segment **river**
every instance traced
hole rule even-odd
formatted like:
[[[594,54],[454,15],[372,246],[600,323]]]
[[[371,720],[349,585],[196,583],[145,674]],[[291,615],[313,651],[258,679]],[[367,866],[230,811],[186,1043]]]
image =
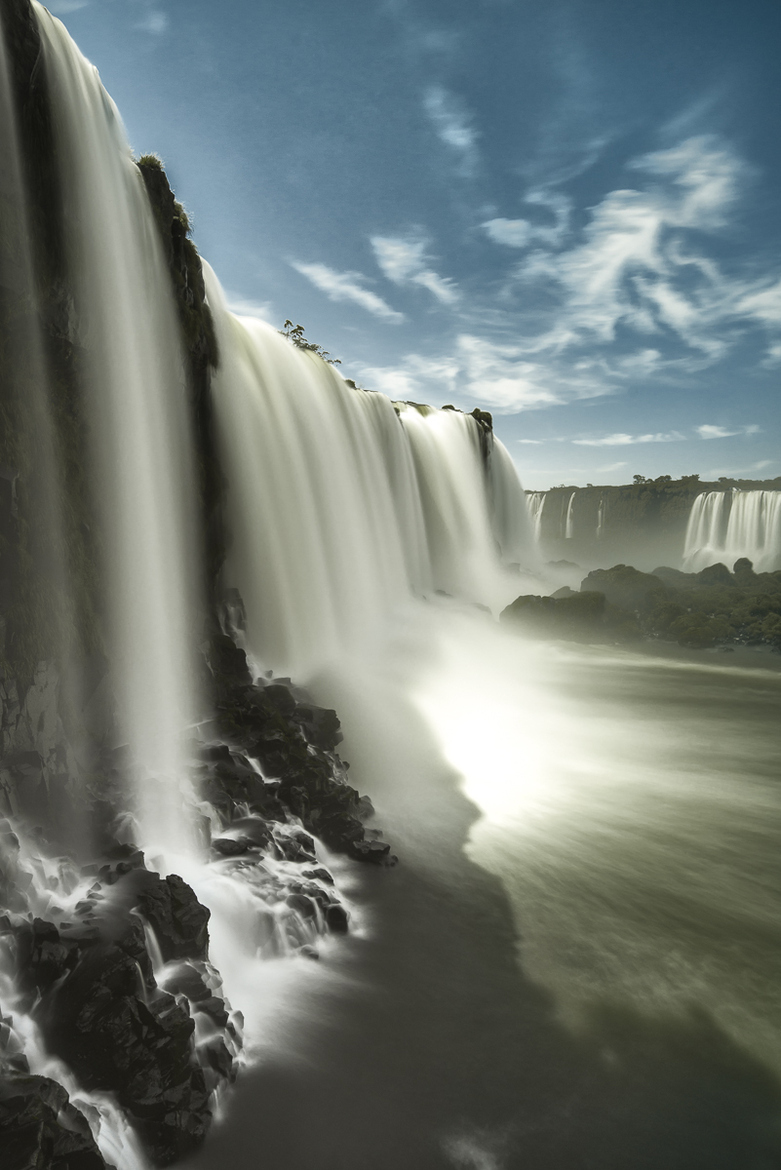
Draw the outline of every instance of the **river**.
[[[353,781],[371,794],[400,864],[392,870],[343,868],[356,928],[346,941],[327,945],[319,964],[301,959],[282,993],[270,978],[263,1035],[220,1124],[192,1166],[208,1170],[454,1170],[764,1170],[781,1165],[781,907],[779,750],[780,659],[759,654],[679,654],[532,642],[509,635],[482,615],[445,603],[416,615],[383,658],[323,674],[313,689],[341,712]]]

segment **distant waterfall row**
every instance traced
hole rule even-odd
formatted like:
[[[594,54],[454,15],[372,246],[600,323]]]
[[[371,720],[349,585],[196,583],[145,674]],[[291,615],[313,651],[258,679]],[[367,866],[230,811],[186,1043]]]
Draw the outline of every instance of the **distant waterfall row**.
[[[772,571],[781,567],[781,491],[744,491],[733,489],[729,491],[714,491],[701,494],[694,500],[686,534],[683,567],[685,571],[697,571],[713,563],[724,562],[730,569],[736,559],[748,557],[757,571]]]
[[[759,571],[772,571],[781,567],[781,490],[734,487],[704,492],[694,476],[676,483],[665,481],[611,487],[563,488],[527,493],[526,499],[534,535],[546,554],[615,564],[621,561],[649,569],[666,563],[692,572],[720,561],[730,566],[739,558],[748,557]]]

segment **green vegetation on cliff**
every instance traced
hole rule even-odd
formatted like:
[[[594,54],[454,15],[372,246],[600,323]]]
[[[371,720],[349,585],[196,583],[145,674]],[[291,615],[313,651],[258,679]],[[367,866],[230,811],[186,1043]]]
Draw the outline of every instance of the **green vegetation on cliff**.
[[[618,642],[648,638],[670,641],[689,648],[707,648],[720,644],[766,645],[781,651],[781,572],[756,574],[748,558],[737,560],[732,573],[724,564],[715,564],[694,575],[663,567],[648,575],[626,564],[592,572],[582,581],[580,594],[564,588],[552,597],[520,596],[502,612],[501,621],[533,635],[591,641]]]

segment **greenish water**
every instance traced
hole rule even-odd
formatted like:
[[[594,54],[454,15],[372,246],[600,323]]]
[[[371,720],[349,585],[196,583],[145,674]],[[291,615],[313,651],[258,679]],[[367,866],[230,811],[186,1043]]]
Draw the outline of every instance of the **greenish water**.
[[[378,669],[346,670],[320,682],[321,692],[343,715],[354,776],[372,795],[401,860],[397,870],[360,872],[351,891],[357,929],[346,943],[325,955],[319,970],[302,974],[255,1068],[244,1075],[224,1126],[217,1130],[197,1164],[291,1170],[443,1170],[452,1166],[476,1170],[767,1170],[781,1165],[781,800],[779,764],[781,677],[775,660],[751,657],[735,666],[731,656],[670,657],[518,641],[472,615],[455,613],[413,628]]]

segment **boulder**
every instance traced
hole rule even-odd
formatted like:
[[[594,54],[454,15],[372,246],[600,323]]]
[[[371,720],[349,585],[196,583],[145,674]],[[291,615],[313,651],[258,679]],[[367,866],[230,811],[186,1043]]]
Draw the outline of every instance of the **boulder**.
[[[67,1092],[61,1085],[45,1077],[21,1074],[9,1077],[0,1077],[0,1150],[2,1154],[2,1170],[109,1170],[97,1147],[86,1119],[70,1102]]]
[[[164,961],[189,958],[207,959],[208,955],[208,932],[209,910],[200,904],[191,888],[177,874],[170,875],[164,879],[146,870],[139,870],[127,875],[126,884],[135,900],[135,904],[153,929]]]
[[[648,574],[626,565],[618,565],[606,570],[594,570],[581,582],[581,592],[597,591],[603,594],[609,603],[631,614],[642,616],[649,613],[668,598],[667,591],[663,582],[653,574]]]

